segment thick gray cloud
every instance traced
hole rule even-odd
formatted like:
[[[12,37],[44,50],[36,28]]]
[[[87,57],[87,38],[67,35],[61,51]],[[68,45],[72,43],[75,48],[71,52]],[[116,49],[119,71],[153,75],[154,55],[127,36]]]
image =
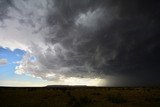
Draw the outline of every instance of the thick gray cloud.
[[[8,7],[12,6],[13,2],[12,4],[12,0],[1,0],[0,3],[0,18],[1,22],[4,18],[5,18],[5,19],[10,17],[7,15],[8,9]]]
[[[9,16],[14,16],[14,20],[13,20],[7,24],[15,22],[14,28],[18,26],[18,35],[11,39],[16,41],[17,45],[14,47],[4,41],[2,47],[20,48],[28,51],[20,64],[16,69],[16,73],[20,74],[22,73],[26,73],[49,80],[59,80],[62,78],[74,77],[81,78],[95,78],[99,77],[107,80],[107,76],[112,77],[111,81],[112,85],[160,85],[160,79],[158,79],[160,67],[159,69],[160,62],[159,51],[160,47],[159,26],[160,28],[159,17],[160,12],[159,9],[160,3],[156,0],[149,1],[141,0],[127,1],[129,0],[93,0],[49,0],[37,2],[29,1],[18,1],[14,0],[14,4],[15,12],[18,16],[16,17],[10,12]],[[30,57],[37,57],[33,62]],[[21,37],[21,32],[25,38]],[[27,35],[23,34],[27,31]]]
[[[7,19],[11,18],[7,15],[8,11],[8,7],[12,7],[13,5],[13,4],[12,0],[0,0],[0,27],[5,27],[3,20],[3,19]]]

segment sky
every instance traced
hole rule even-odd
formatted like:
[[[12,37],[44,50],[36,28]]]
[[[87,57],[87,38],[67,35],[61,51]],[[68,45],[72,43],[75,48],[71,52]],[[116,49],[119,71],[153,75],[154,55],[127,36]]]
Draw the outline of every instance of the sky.
[[[160,35],[159,31],[160,25],[160,1],[156,0],[131,0],[133,1],[125,0],[37,0],[0,0],[0,86],[34,86],[57,85],[76,85],[99,86],[160,86],[160,42]]]

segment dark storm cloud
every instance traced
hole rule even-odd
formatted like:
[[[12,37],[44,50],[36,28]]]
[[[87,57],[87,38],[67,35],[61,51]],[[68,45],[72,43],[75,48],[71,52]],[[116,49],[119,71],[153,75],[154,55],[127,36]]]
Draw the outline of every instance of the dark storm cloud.
[[[109,79],[111,85],[160,85],[160,78],[159,80],[160,70],[160,35],[159,31],[160,25],[160,2],[157,0],[135,0],[131,1],[127,0],[45,0],[47,1],[41,0],[38,2],[30,0],[26,1],[8,0],[0,0],[0,21],[3,26],[3,19],[14,18],[5,23],[9,29],[0,29],[1,35],[1,45],[5,47],[9,47],[13,49],[20,48],[27,51],[20,65],[16,67],[17,73],[20,74],[27,73],[48,80],[58,80],[62,77],[65,78],[69,77],[90,78],[94,78],[101,77],[107,80]],[[28,59],[34,56],[37,58],[35,62]],[[4,37],[7,41],[2,41]]]
[[[115,20],[113,23],[113,26],[110,26],[111,32],[117,32],[119,36],[122,40],[117,51],[117,55],[114,60],[109,61],[111,65],[110,67],[111,71],[113,71],[127,76],[129,85],[130,84],[137,85],[143,84],[147,84],[151,85],[158,84],[160,83],[160,80],[158,80],[159,71],[160,69],[159,67],[160,63],[159,59],[160,59],[159,55],[160,53],[160,40],[158,28],[160,27],[159,18],[159,12],[160,14],[159,8],[160,4],[157,0],[151,1],[139,1],[137,0],[132,3],[133,2],[122,2],[120,3],[120,7],[119,20]]]
[[[107,14],[105,13],[105,9],[101,6],[102,4],[96,1],[97,2],[89,1],[80,1],[82,2],[76,1],[54,1],[54,5],[52,10],[49,13],[47,20],[49,26],[51,27],[49,36],[46,37],[46,41],[50,44],[54,45],[58,43],[66,50],[65,53],[61,52],[62,49],[57,47],[56,53],[58,54],[56,59],[58,60],[53,62],[60,65],[60,67],[69,67],[71,73],[66,72],[68,73],[65,75],[74,76],[84,76],[88,76],[88,72],[95,73],[96,73],[97,67],[98,66],[100,66],[105,63],[105,59],[102,59],[101,52],[98,52],[99,48],[99,42],[95,41],[101,29],[98,29],[98,28],[97,24],[100,23],[105,23],[104,19]],[[78,19],[81,15],[85,15],[84,21],[87,18],[94,21],[89,23],[85,26],[76,23]],[[104,25],[106,24],[102,24],[102,28]],[[89,16],[91,16],[92,14],[93,18]],[[102,19],[102,22],[101,21],[101,20],[98,19]],[[49,63],[52,64],[54,63]]]
[[[47,44],[51,45],[60,44],[63,48],[57,46],[57,62],[53,62],[56,64],[54,65],[59,64],[59,67],[71,67],[73,72],[68,75],[79,75],[86,76],[88,72],[103,75],[118,75],[123,76],[124,83],[118,83],[125,85],[138,85],[142,84],[147,85],[158,84],[160,83],[160,79],[158,79],[160,68],[160,51],[160,40],[159,31],[160,25],[159,21],[160,17],[160,2],[157,0],[148,1],[144,0],[139,1],[139,0],[130,1],[128,0],[105,0],[107,1],[99,0],[54,0],[53,7],[49,10],[48,15],[46,20],[50,28],[48,36],[45,37]],[[63,53],[62,51],[63,49],[67,50]]]
[[[0,21],[3,21],[3,19],[8,18],[10,17],[7,15],[8,9],[8,7],[13,5],[13,4],[12,0],[0,0]]]

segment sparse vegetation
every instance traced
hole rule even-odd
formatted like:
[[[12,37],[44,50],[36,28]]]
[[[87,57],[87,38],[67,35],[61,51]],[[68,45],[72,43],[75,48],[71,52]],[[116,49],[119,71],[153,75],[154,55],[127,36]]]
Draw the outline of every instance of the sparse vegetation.
[[[115,94],[117,95],[113,94],[108,96],[107,97],[108,101],[110,101],[112,103],[118,103],[116,104],[126,103],[128,101],[124,98],[123,98],[121,94]]]
[[[111,106],[118,107],[126,106],[131,107],[129,106],[138,107],[144,107],[148,106],[155,107],[160,107],[160,88],[152,88],[154,87],[148,88],[124,88],[126,87],[118,88],[114,88],[108,87],[110,88],[100,87],[68,87],[64,88],[60,87],[56,87],[56,88],[52,87],[50,88],[47,87],[43,88],[0,88],[0,107],[33,107],[37,106],[42,107],[89,107],[104,107],[108,106],[109,107]]]

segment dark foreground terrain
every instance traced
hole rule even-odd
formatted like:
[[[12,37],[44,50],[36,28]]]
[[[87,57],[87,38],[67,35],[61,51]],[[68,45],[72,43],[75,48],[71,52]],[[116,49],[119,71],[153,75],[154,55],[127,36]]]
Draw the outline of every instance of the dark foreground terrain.
[[[56,87],[29,88],[23,87],[25,88],[1,87],[0,90],[0,107],[160,107],[160,87],[151,87],[147,88],[141,87],[120,87],[122,88],[114,87],[116,88],[111,87],[105,88],[107,87],[80,87],[58,86],[54,86]]]

